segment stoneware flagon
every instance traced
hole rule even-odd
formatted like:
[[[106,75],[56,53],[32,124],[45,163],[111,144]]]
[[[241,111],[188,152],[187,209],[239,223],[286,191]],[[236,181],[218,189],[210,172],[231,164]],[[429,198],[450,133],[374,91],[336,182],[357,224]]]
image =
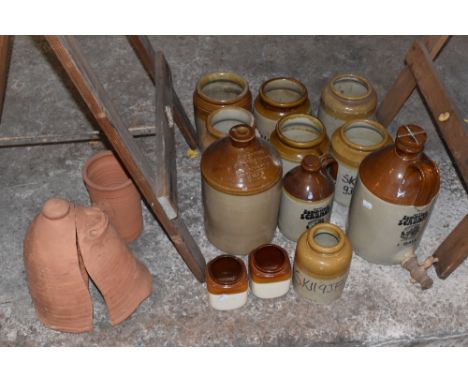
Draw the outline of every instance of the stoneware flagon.
[[[132,181],[127,175],[125,171],[117,159],[111,151],[104,151],[96,154],[89,159],[85,164],[82,170],[82,175],[92,203],[102,209],[109,217],[112,224],[123,239],[128,242],[136,240],[140,235],[143,229],[143,220],[140,194]]]
[[[193,95],[194,113],[199,145],[202,149],[207,147],[208,134],[206,124],[208,116],[214,111],[218,109],[230,106],[235,106],[243,108],[250,111],[252,110],[252,96],[247,81],[239,75],[231,72],[214,72],[203,75],[197,83]]]
[[[314,303],[321,304],[327,304],[341,297],[348,275],[352,256],[352,248],[348,239],[342,230],[338,226],[328,223],[321,223],[316,225],[302,234],[297,243],[294,264],[294,270],[293,283],[295,291],[300,296]]]
[[[273,78],[264,82],[259,89],[259,93],[254,102],[254,114],[257,127],[261,137],[268,140],[275,129],[278,120],[286,115],[300,113],[307,114],[311,111],[311,107],[306,87],[300,82],[294,78],[282,77]]]
[[[279,246],[272,244],[266,244],[258,247],[251,252],[248,259],[251,289],[255,296],[266,299],[279,297],[284,295],[288,292],[291,281],[292,274],[290,261],[287,253],[285,249]]]
[[[230,129],[229,136],[221,139],[209,146],[203,154],[201,160],[202,190],[205,229],[208,240],[218,248],[227,253],[238,255],[246,255],[253,249],[262,244],[270,242],[273,237],[277,222],[281,191],[281,176],[282,172],[281,159],[275,149],[265,140],[256,137],[254,129],[246,125],[239,125]]]
[[[281,232],[290,240],[297,241],[300,235],[306,230],[319,223],[329,222],[331,214],[335,188],[334,183],[329,173],[329,168],[333,166],[336,162],[331,156],[327,155],[321,158],[313,155],[308,155],[303,160],[301,165],[288,172],[284,178],[283,182],[278,225]]]
[[[88,277],[76,245],[75,209],[74,204],[62,199],[50,199],[44,204],[40,213],[35,217],[27,231],[24,241],[24,261],[29,289],[38,319],[46,326],[55,330],[78,333],[92,330],[92,303],[88,288]]]
[[[212,307],[217,310],[229,310],[236,309],[242,306],[247,302],[248,290],[248,282],[247,271],[244,262],[240,259],[231,255],[221,255],[208,262],[205,274],[205,278],[209,302]]]
[[[325,128],[319,119],[311,115],[305,114],[290,114],[280,119],[277,123],[275,129],[271,135],[270,139],[271,143],[277,150],[282,158],[283,168],[283,176],[293,168],[301,164],[301,162],[306,155],[314,155],[321,156],[329,151],[330,143]]]
[[[402,125],[397,131],[395,144],[387,146],[367,156],[360,165],[357,184],[352,197],[348,219],[347,232],[356,253],[370,262],[380,264],[400,264],[415,256],[415,250],[419,243],[438,193],[440,185],[439,171],[435,163],[422,152],[426,141],[426,133],[421,127],[414,125]]]
[[[339,128],[343,123],[357,119],[374,119],[377,105],[377,95],[371,83],[365,77],[350,73],[345,73],[336,75],[328,81],[321,94],[320,104],[318,116],[326,128],[328,136],[331,137],[337,128]]]
[[[110,223],[107,215],[97,207],[77,207],[76,216],[78,243],[85,267],[90,276],[103,296],[108,309],[109,318],[112,324],[116,325],[128,318],[151,293],[152,287],[152,278],[147,268],[130,252],[125,242]]]
[[[228,135],[230,128],[236,125],[245,124],[255,128],[255,123],[253,114],[249,111],[243,108],[235,106],[228,106],[211,112],[207,119],[206,126],[207,134],[203,137],[202,148],[204,151],[209,145],[215,141]]]
[[[337,162],[337,170],[335,192],[335,200],[339,203],[345,206],[349,206],[351,198],[356,183],[359,165],[365,157],[371,153],[385,146],[394,143],[387,131],[380,123],[370,120],[355,120],[344,124],[334,132],[331,141],[331,153],[335,158]]]

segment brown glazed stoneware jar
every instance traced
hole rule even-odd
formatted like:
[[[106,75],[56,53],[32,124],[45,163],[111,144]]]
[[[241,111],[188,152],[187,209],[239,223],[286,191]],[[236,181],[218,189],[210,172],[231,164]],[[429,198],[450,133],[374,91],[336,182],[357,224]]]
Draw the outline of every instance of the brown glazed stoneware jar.
[[[335,158],[338,164],[337,169],[335,193],[335,200],[339,203],[345,206],[349,206],[351,198],[356,182],[360,164],[365,157],[371,153],[393,143],[393,141],[385,128],[380,123],[370,120],[355,120],[344,124],[334,132],[331,141],[331,153]]]
[[[288,254],[285,249],[274,244],[264,244],[253,250],[249,255],[248,261],[252,292],[258,297],[266,299],[279,297],[284,295],[288,292],[292,275],[291,266]]]
[[[225,252],[237,255],[245,255],[258,246],[271,241],[273,237],[277,222],[281,190],[281,175],[282,171],[281,160],[278,153],[268,142],[256,137],[254,129],[246,125],[239,125],[231,128],[228,137],[223,138],[209,146],[202,156],[201,162],[202,190],[205,229],[208,240],[218,248]]]
[[[24,241],[24,257],[25,267],[29,289],[38,319],[46,326],[55,330],[78,333],[92,330],[92,303],[88,288],[88,276],[84,267],[77,248],[76,241],[75,208],[73,204],[61,199],[50,199],[44,205],[41,211],[33,220],[26,234]]]
[[[377,96],[373,87],[367,79],[361,76],[350,73],[336,75],[330,80],[322,91],[318,116],[326,128],[328,136],[331,137],[337,128],[341,126],[345,122],[357,119],[374,119],[377,102]]]
[[[348,239],[342,230],[334,224],[326,223],[321,223],[316,225],[302,234],[298,241],[295,255],[293,284],[296,292],[299,296],[319,304],[327,304],[337,299],[341,296],[348,274],[352,257],[352,248]]]
[[[308,155],[303,160],[301,164],[289,172],[283,179],[283,183],[278,226],[284,236],[293,241],[297,241],[300,235],[306,230],[319,223],[329,222],[332,208],[335,186],[327,170],[337,162],[329,155],[320,158],[314,155]]]
[[[228,135],[230,128],[236,125],[245,124],[255,129],[255,123],[253,114],[249,111],[243,108],[235,106],[229,106],[213,111],[208,117],[206,123],[206,128],[207,132],[204,136],[202,144],[202,149],[205,150],[209,145],[215,141]]]
[[[277,124],[275,129],[270,138],[271,143],[278,151],[282,159],[283,167],[283,175],[285,175],[293,168],[301,164],[301,162],[306,155],[314,155],[321,156],[329,151],[330,143],[323,125],[318,118],[307,114],[290,114],[280,119]]]
[[[440,180],[439,171],[435,163],[424,154],[423,150],[426,139],[426,133],[421,127],[414,125],[403,125],[398,129],[394,145],[387,146],[367,156],[360,165],[357,184],[352,197],[348,220],[347,232],[356,253],[370,262],[380,264],[400,264],[415,256],[415,250],[421,238],[440,188]]]
[[[300,82],[294,78],[282,77],[266,80],[259,89],[259,93],[254,102],[254,114],[257,127],[261,137],[268,140],[275,129],[278,120],[289,114],[296,114],[300,113],[307,114],[311,112],[311,107],[306,87]]]
[[[89,159],[85,164],[82,170],[82,175],[92,203],[102,209],[109,217],[112,224],[123,239],[128,242],[136,240],[140,235],[143,229],[143,222],[141,202],[141,198],[137,189],[117,159],[111,151],[104,151],[96,154]]]
[[[210,304],[214,309],[221,310],[230,310],[238,308],[245,304],[247,300],[248,290],[248,282],[247,271],[244,262],[240,259],[231,255],[221,255],[210,261],[207,265],[205,274],[205,278]]]
[[[207,136],[206,122],[209,115],[215,110],[229,106],[236,106],[252,111],[252,96],[247,81],[242,77],[237,74],[230,72],[215,72],[203,75],[197,83],[196,88],[193,94],[193,98],[195,122],[198,136],[199,146],[203,149],[207,147],[206,142]]]
[[[125,243],[111,224],[107,215],[97,207],[77,207],[76,218],[78,243],[85,267],[90,276],[103,296],[107,306],[110,320],[113,326],[118,324],[126,319],[136,310],[140,303],[151,294],[152,286],[152,278],[147,268],[130,252]]]

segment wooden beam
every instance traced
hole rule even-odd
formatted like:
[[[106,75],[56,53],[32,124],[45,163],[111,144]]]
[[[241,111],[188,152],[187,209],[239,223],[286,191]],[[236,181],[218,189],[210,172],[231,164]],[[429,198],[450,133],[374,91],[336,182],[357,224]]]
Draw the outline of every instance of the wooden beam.
[[[459,224],[455,228],[438,248],[435,252],[433,256],[439,260],[434,265],[439,278],[444,279],[448,277],[468,256],[468,213]]]
[[[196,132],[174,88],[170,87],[173,94],[174,120],[181,132],[190,148],[194,150],[198,148],[198,145],[196,136]],[[143,65],[148,74],[153,82],[155,84],[155,58],[155,53],[147,36],[128,36],[129,41]],[[170,77],[170,69],[168,69]]]
[[[436,124],[437,129],[443,141],[446,145],[456,168],[466,189],[468,190],[468,144],[467,125],[457,113],[455,105],[447,94],[442,82],[440,79],[431,59],[430,54],[422,44],[416,41],[412,46],[406,57],[406,61],[416,81],[423,98]]]
[[[416,82],[409,68],[406,65],[401,71],[396,81],[395,81],[378,108],[377,117],[381,124],[387,127],[397,114],[416,87]],[[425,38],[425,45],[430,53],[431,58],[435,59],[447,42],[450,36],[429,36]]]
[[[180,218],[170,220],[156,197],[155,188],[155,177],[148,162],[132,137],[109,97],[82,52],[76,39],[71,36],[47,36],[46,39],[72,82],[98,123],[117,155],[128,172],[184,261],[198,280],[203,283],[206,263],[198,247]]]
[[[7,81],[9,64],[10,58],[10,48],[12,37],[3,35],[0,38],[0,123],[1,120],[3,109],[4,98],[6,90]]]

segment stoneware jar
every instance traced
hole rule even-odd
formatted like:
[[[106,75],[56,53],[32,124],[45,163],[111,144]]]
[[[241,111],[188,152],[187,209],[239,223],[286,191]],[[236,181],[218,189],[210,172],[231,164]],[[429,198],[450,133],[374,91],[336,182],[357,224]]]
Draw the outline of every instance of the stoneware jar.
[[[225,107],[214,111],[207,117],[206,126],[207,134],[205,134],[202,144],[202,149],[205,150],[209,145],[215,141],[228,135],[230,128],[236,125],[244,124],[255,128],[254,116],[251,112],[243,108],[235,106],[230,107]]]
[[[318,118],[305,114],[292,114],[284,117],[279,120],[274,131],[271,136],[270,140],[281,156],[283,165],[283,176],[293,168],[299,165],[306,155],[315,155],[320,156],[328,152],[330,144],[325,128]]]
[[[254,249],[249,255],[249,271],[252,291],[257,297],[266,299],[279,297],[284,295],[288,292],[291,280],[292,273],[289,258],[287,252],[279,246],[272,244],[265,244]]]
[[[198,136],[199,146],[202,148],[207,146],[205,143],[207,134],[206,123],[209,114],[215,110],[228,106],[236,106],[241,107],[250,111],[252,107],[252,96],[247,81],[239,75],[229,72],[214,72],[202,76],[197,83],[193,96],[195,122]]]
[[[352,250],[350,242],[342,230],[335,225],[328,223],[321,223],[304,232],[299,239],[297,244],[294,263],[294,273],[293,284],[296,292],[299,296],[319,304],[327,304],[337,299],[341,296],[347,278],[352,256]]]
[[[426,139],[426,133],[421,127],[414,125],[404,125],[398,129],[394,145],[387,146],[367,156],[361,163],[357,184],[352,197],[348,219],[347,232],[356,253],[370,262],[381,264],[400,264],[415,256],[414,252],[421,238],[440,187],[439,171],[435,163],[424,154],[423,150]]]
[[[208,262],[205,274],[206,283],[210,305],[217,310],[230,310],[238,308],[242,306],[247,302],[248,288],[248,282],[247,271],[244,262],[240,259],[231,255],[221,255]]]
[[[351,122],[346,123],[335,131],[331,139],[331,153],[335,158],[338,164],[336,177],[335,200],[339,203],[345,206],[349,206],[352,194],[356,183],[359,165],[367,155],[393,142],[387,131],[382,125],[375,121],[369,120],[356,120]]]
[[[97,206],[103,210],[109,217],[112,224],[122,238],[128,242],[136,240],[140,235],[143,229],[143,220],[140,194],[132,181],[127,175],[125,171],[117,159],[111,151],[104,151],[96,154],[89,159],[85,164],[82,170],[82,176],[90,197],[92,204]]]
[[[351,73],[347,74],[339,74],[335,76],[330,80],[322,91],[319,110],[319,117],[325,126],[329,137],[331,137],[336,129],[346,122],[357,119],[374,119],[375,112],[377,105],[377,96],[374,89],[368,80],[363,77]]]
[[[275,78],[268,80],[260,86],[259,93],[254,102],[254,114],[257,127],[262,138],[269,140],[271,135],[275,129],[277,121],[287,114],[300,113],[309,114],[311,107],[306,87],[300,82],[293,78],[283,78]]]
[[[254,129],[246,125],[239,125],[231,128],[228,137],[223,138],[209,146],[202,156],[201,162],[202,190],[205,229],[208,240],[218,248],[225,252],[237,255],[246,255],[253,249],[262,244],[270,242],[276,229],[281,191],[281,160],[278,153],[268,142],[256,137]]]
[[[332,208],[334,193],[334,183],[327,170],[331,166],[335,163],[334,159],[329,156],[324,157],[322,161],[317,156],[307,155],[303,160],[300,166],[293,169],[284,177],[282,191],[279,216],[279,228],[285,237],[296,242],[300,235],[306,230],[319,223],[329,222]]]

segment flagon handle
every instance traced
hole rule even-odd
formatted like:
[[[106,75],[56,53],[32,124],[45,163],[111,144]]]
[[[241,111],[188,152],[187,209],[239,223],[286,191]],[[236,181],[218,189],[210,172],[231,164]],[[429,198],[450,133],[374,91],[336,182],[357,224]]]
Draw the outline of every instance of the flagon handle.
[[[440,177],[438,169],[434,162],[429,160],[415,162],[412,166],[419,172],[421,180],[419,191],[416,197],[415,204],[417,206],[421,206],[426,205],[431,202],[433,198],[438,192],[440,185]]]
[[[332,177],[333,180],[336,181],[337,174],[338,168],[338,164],[334,157],[333,157],[329,154],[327,153],[323,155],[320,158],[322,169],[326,170],[328,174]]]

